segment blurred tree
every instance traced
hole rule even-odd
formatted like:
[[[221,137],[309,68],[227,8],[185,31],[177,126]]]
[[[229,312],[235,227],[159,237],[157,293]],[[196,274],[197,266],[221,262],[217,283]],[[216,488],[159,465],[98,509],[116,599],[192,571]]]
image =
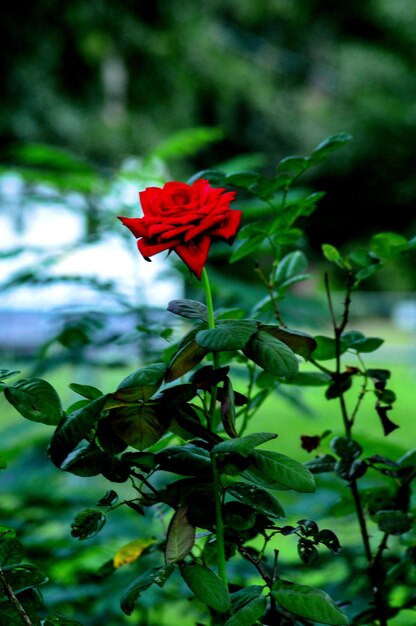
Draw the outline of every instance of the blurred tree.
[[[412,203],[416,188],[411,157],[416,136],[414,31],[416,26],[416,6],[403,0],[356,0],[337,7],[327,0],[231,0],[227,3],[211,0],[202,4],[187,0],[159,0],[153,3],[128,1],[116,6],[108,0],[62,2],[58,8],[48,0],[34,0],[29,12],[19,0],[3,8],[0,30],[2,104],[0,110],[0,137],[6,146],[18,141],[41,141],[67,147],[112,166],[127,154],[145,154],[176,129],[205,125],[220,127],[225,133],[224,141],[203,151],[189,164],[194,168],[207,167],[241,153],[264,153],[271,168],[285,153],[306,153],[327,134],[345,131],[353,133],[355,141],[347,162],[345,155],[312,173],[314,184],[328,190],[324,205],[309,227],[312,243],[323,238],[340,244],[359,220],[363,235],[371,231],[376,218],[378,229],[409,230],[414,220]],[[185,175],[178,165],[176,175]],[[336,219],[333,207],[336,190]]]

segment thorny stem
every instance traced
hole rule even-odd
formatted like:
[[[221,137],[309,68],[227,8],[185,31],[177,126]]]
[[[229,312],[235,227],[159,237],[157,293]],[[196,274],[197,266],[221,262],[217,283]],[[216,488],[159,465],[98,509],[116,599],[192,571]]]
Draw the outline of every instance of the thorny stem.
[[[251,552],[241,545],[238,550],[243,557],[247,560],[252,563],[270,589],[274,581],[265,571],[262,566],[259,560],[250,553]]]
[[[357,352],[357,357],[359,361],[361,366],[364,379],[356,404],[350,418],[351,428],[355,421],[356,416],[363,400],[367,392],[368,379],[368,375],[366,373],[366,368],[364,363],[358,352]]]
[[[271,302],[273,307],[275,317],[277,321],[281,326],[285,326],[285,325],[281,317],[278,301],[275,296],[272,279],[273,269],[269,280],[266,276],[265,276],[260,267],[256,263],[255,270],[262,282],[266,288]]]
[[[22,622],[27,626],[33,626],[32,622],[25,609],[19,601],[12,588],[8,582],[6,577],[2,568],[0,566],[0,583],[4,593],[8,598],[22,619]]]
[[[353,498],[367,563],[367,571],[376,609],[378,621],[380,626],[388,626],[386,614],[386,603],[383,588],[384,577],[382,569],[379,566],[382,552],[386,546],[387,538],[383,539],[379,547],[376,557],[373,558],[368,531],[363,508],[356,480],[353,477],[349,482],[350,487]],[[350,283],[349,276],[347,276],[347,288],[342,319],[338,326],[331,295],[328,274],[325,274],[325,286],[330,314],[333,326],[335,341],[336,363],[336,370],[333,375],[337,381],[341,373],[341,336],[347,325],[349,320],[349,309],[351,301],[351,294],[352,290]],[[345,429],[345,434],[348,439],[351,439],[351,432],[353,424],[358,407],[356,406],[352,419],[349,417],[343,391],[339,395],[340,407]]]
[[[213,484],[216,524],[217,567],[219,575],[227,589],[228,586],[227,579],[225,551],[224,526],[222,516],[222,489],[220,472],[218,467],[216,455],[212,453],[211,458],[212,462]],[[213,303],[211,290],[207,271],[204,266],[201,277],[208,311],[208,325],[210,329],[215,329],[215,321]],[[215,424],[214,417],[217,391],[216,386],[212,389],[211,400],[207,420],[209,428],[212,432]],[[213,356],[214,369],[218,367],[218,357],[214,351]]]
[[[141,481],[144,484],[156,495],[160,498],[160,492],[154,487],[152,485],[146,478],[146,477],[141,474],[131,471],[131,474]],[[139,493],[141,493],[140,489],[139,488]]]

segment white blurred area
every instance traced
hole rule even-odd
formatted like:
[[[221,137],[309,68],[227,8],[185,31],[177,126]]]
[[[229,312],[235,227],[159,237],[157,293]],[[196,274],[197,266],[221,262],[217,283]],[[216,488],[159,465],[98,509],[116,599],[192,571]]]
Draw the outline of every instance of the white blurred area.
[[[108,331],[122,335],[134,329],[137,319],[135,312],[143,307],[165,310],[170,300],[183,297],[184,287],[181,275],[172,269],[171,260],[164,254],[159,255],[150,262],[145,261],[138,252],[135,239],[116,218],[117,214],[140,217],[139,187],[125,181],[112,185],[108,195],[100,199],[99,211],[105,211],[107,231],[94,243],[83,243],[87,208],[85,198],[80,194],[66,194],[63,202],[52,189],[45,187],[37,189],[36,195],[29,198],[24,193],[24,184],[17,174],[0,175],[0,348],[19,354],[31,354],[54,334],[68,315],[98,314],[106,317]],[[112,282],[115,288],[94,289],[91,285],[69,281],[68,277],[80,277],[97,280],[101,283]],[[24,275],[38,269],[39,275],[47,281],[54,277],[65,277],[66,281],[35,285]],[[7,283],[22,274],[21,284],[7,288]],[[12,254],[18,248],[20,254]]]
[[[127,242],[121,235],[125,227],[114,217],[113,232],[109,232],[99,241],[81,246],[76,244],[82,239],[84,222],[83,209],[84,199],[75,193],[66,198],[73,208],[51,201],[46,202],[41,200],[31,201],[30,206],[20,206],[23,184],[18,175],[10,174],[0,177],[0,213],[1,253],[18,248],[27,248],[20,255],[1,259],[1,283],[7,282],[16,272],[35,267],[39,259],[57,253],[56,261],[46,270],[49,276],[78,276],[93,277],[103,281],[114,281],[117,286],[117,291],[135,306],[165,307],[171,299],[182,297],[184,286],[179,275],[168,271],[171,262],[164,255],[155,256],[151,262],[145,261],[137,251],[135,240],[132,235]],[[48,310],[77,305],[102,308],[111,305],[105,295],[83,285],[53,284],[38,286],[24,284],[2,293],[0,308]],[[129,183],[123,183],[103,200],[104,208],[120,205],[124,208],[130,205],[140,211],[137,187]],[[46,200],[48,190],[42,189]]]

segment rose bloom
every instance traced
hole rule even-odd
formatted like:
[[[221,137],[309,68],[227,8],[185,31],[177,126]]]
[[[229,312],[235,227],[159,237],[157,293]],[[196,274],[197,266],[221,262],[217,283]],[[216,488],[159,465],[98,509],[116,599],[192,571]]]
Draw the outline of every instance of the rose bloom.
[[[166,250],[175,252],[195,275],[199,280],[206,262],[212,241],[222,240],[232,244],[240,224],[241,210],[230,210],[230,203],[235,199],[235,192],[230,192],[222,188],[213,188],[205,179],[198,179],[191,185],[180,182],[167,182],[163,188],[149,187],[139,193],[143,214],[143,218],[118,217],[122,222],[138,239],[137,245],[140,252],[148,262],[153,255]]]

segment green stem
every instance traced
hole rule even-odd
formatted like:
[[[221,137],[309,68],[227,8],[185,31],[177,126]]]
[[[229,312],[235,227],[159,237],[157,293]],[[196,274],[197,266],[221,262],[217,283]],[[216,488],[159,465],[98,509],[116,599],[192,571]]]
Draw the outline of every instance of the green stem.
[[[228,589],[225,553],[224,526],[222,516],[222,488],[220,474],[217,463],[217,459],[215,453],[211,457],[212,461],[213,481],[214,498],[216,519],[216,537],[217,559],[218,573],[224,584]]]
[[[222,516],[222,489],[220,473],[217,463],[216,455],[212,453],[211,457],[212,463],[213,481],[214,501],[215,505],[216,525],[217,561],[218,572],[226,587],[228,587],[227,578],[225,553],[224,526]],[[201,278],[205,293],[206,304],[208,311],[208,325],[210,329],[215,329],[215,322],[212,295],[207,271],[204,266]],[[208,425],[212,431],[215,423],[214,416],[217,391],[215,386],[212,390],[209,411]],[[214,351],[213,356],[214,369],[218,367],[218,356]]]
[[[210,329],[215,329],[215,322],[213,304],[211,289],[207,272],[204,266],[201,278],[203,287],[205,292],[205,296],[208,313],[208,325]]]
[[[384,574],[382,568],[378,568],[381,552],[376,562],[377,570],[374,566],[373,554],[371,549],[370,540],[361,499],[356,480],[354,478],[348,482],[354,502],[358,522],[367,563],[367,572],[373,596],[379,622],[379,626],[388,626],[388,621],[386,615],[386,610],[388,607],[384,591]],[[334,331],[336,359],[336,370],[335,374],[338,380],[341,373],[341,336],[347,325],[349,320],[349,311],[351,300],[351,293],[352,289],[350,285],[351,281],[349,276],[347,282],[347,288],[342,319],[339,325],[338,325],[332,301],[328,273],[325,276],[325,285],[330,313]],[[346,438],[352,439],[352,429],[356,413],[353,414],[353,419],[350,418],[348,412],[343,391],[339,395],[340,407],[345,429]]]

